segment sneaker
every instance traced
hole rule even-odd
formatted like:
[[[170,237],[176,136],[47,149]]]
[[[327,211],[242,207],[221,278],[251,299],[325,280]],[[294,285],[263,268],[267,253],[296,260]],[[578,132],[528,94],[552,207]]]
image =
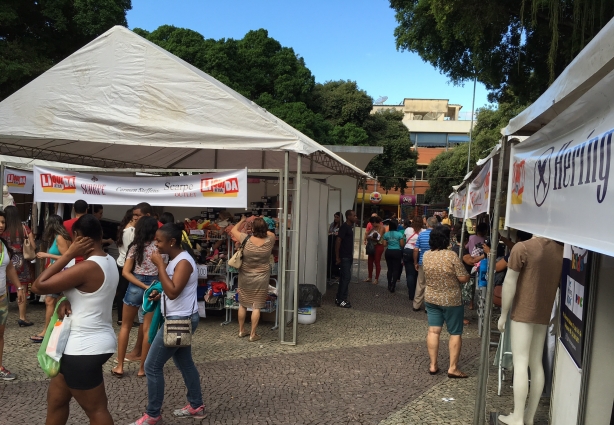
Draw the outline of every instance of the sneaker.
[[[204,404],[196,409],[192,408],[190,404],[187,404],[184,408],[175,410],[172,414],[176,417],[183,418],[197,418],[197,419],[206,417],[204,408],[205,410]]]
[[[129,425],[152,425],[161,424],[162,419],[161,415],[156,418],[150,416],[146,413],[144,413],[142,417]]]
[[[341,301],[338,305],[339,307],[344,308],[352,308],[352,307],[349,301]]]
[[[3,367],[0,366],[0,379],[8,381],[17,379],[16,378],[16,375],[12,373],[7,369]]]

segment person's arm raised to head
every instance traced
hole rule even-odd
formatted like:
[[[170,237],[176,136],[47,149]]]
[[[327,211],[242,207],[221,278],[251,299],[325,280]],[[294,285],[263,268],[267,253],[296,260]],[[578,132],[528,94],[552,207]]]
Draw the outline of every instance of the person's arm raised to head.
[[[169,277],[166,271],[166,266],[162,257],[158,251],[156,251],[152,254],[151,259],[152,263],[158,268],[158,278],[162,285],[164,293],[169,299],[174,300],[179,296],[186,286],[193,271],[193,268],[190,262],[186,260],[181,260],[176,265],[172,279]]]

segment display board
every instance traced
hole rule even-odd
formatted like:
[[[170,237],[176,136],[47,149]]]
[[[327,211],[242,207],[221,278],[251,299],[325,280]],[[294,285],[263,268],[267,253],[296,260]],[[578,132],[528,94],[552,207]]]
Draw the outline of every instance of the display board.
[[[14,194],[33,194],[34,178],[33,172],[29,171],[24,171],[15,169],[5,168],[4,173],[4,185],[8,186],[9,193]]]
[[[587,309],[583,307],[588,296],[590,277],[590,269],[592,258],[591,252],[582,248],[566,244],[564,251],[564,258],[561,282],[561,312],[560,317],[561,323],[560,340],[576,364],[578,368],[582,369],[582,363],[584,344],[584,333]]]
[[[226,172],[196,175],[152,177],[128,177],[114,176],[102,173],[94,174],[39,167],[35,166],[34,171],[34,198],[35,202],[72,203],[81,199],[91,204],[114,205],[132,205],[139,202],[146,202],[155,206],[167,206],[227,208],[247,208],[247,169]]]
[[[467,213],[466,218],[473,218],[482,213],[489,213],[490,209],[490,194],[492,186],[492,159],[490,159],[484,166],[479,173],[469,185],[469,197],[467,205]]]

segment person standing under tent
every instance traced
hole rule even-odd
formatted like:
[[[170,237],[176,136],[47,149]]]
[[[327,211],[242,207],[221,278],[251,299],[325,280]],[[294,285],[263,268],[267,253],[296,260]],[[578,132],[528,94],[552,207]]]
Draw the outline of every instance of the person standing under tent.
[[[430,250],[429,240],[430,234],[433,228],[439,225],[438,220],[434,217],[429,217],[427,220],[427,229],[421,232],[417,239],[415,248],[414,249],[414,260],[415,268],[418,273],[418,276],[415,294],[413,304],[413,311],[419,311],[422,307],[426,285],[423,267],[423,259],[424,253]]]
[[[476,234],[469,236],[468,240],[465,246],[468,253],[473,256],[475,247],[478,243],[483,243],[488,232],[488,224],[484,222],[477,225],[476,230]]]
[[[195,332],[199,323],[197,300],[198,270],[193,258],[181,246],[183,225],[167,223],[157,231],[155,240],[157,249],[153,254],[151,259],[158,269],[159,279],[164,292],[151,299],[160,299],[160,307],[163,315],[168,319],[191,319],[191,333]],[[173,412],[174,417],[201,419],[205,417],[205,408],[203,402],[199,373],[192,358],[192,347],[165,347],[164,342],[164,330],[162,326],[155,336],[145,363],[148,391],[148,404],[143,416],[129,425],[156,425],[162,421],[161,411],[164,399],[164,366],[171,357],[181,373],[187,389],[188,405]],[[167,254],[170,260],[167,266],[161,255]]]
[[[91,212],[89,212],[100,221],[102,220],[103,216],[104,209],[103,205],[99,204],[95,204],[90,206]],[[111,238],[103,238],[102,243],[103,241],[103,245],[110,245],[114,243],[114,240]]]
[[[57,215],[53,214],[49,216],[45,225],[43,240],[49,248],[46,252],[37,252],[37,258],[46,260],[45,268],[47,268],[62,256],[67,251],[71,244],[72,239],[63,225],[62,218]],[[57,301],[61,294],[46,294],[45,301],[45,326],[39,334],[30,337],[31,341],[37,343],[41,343],[43,339],[52,316],[54,312]]]
[[[35,246],[34,236],[29,227],[22,223],[18,209],[14,206],[9,206],[4,210],[6,226],[2,236],[12,251],[11,261],[19,277],[20,285],[16,287],[19,312],[19,319],[17,322],[20,327],[32,326],[34,324],[27,320],[26,314],[27,306],[26,300],[28,297],[28,288],[33,279],[33,268],[30,261],[25,260],[23,250],[24,244],[28,241],[31,246]]]
[[[70,333],[64,352],[61,358],[59,374],[50,380],[47,396],[47,424],[66,424],[70,414],[70,402],[73,397],[82,408],[87,416],[90,424],[113,425],[113,420],[108,410],[108,401],[105,389],[102,367],[115,352],[116,339],[112,324],[112,305],[119,278],[114,259],[102,250],[102,228],[99,221],[93,215],[87,214],[82,216],[72,224],[73,234],[73,242],[65,254],[40,275],[33,285],[33,291],[38,294],[59,293],[63,292],[67,299],[58,305],[58,317],[63,320],[66,315],[72,318]],[[78,256],[85,260],[65,270],[66,266]]]
[[[336,305],[343,308],[351,308],[348,291],[351,278],[354,248],[354,235],[353,228],[357,220],[356,213],[352,210],[347,210],[345,214],[346,220],[340,227],[337,237],[335,246],[336,264],[340,266],[340,277],[339,286],[335,301]]]
[[[396,283],[401,273],[402,261],[402,249],[401,247],[405,245],[405,237],[403,232],[398,230],[398,224],[396,219],[391,219],[389,226],[389,230],[383,235],[384,245],[386,249],[385,256],[388,270],[387,273],[388,289],[391,293],[395,293]]]
[[[147,335],[151,321],[152,313],[144,314],[142,307],[144,293],[151,284],[158,279],[158,270],[156,266],[150,259],[157,250],[154,239],[158,228],[158,222],[154,217],[146,216],[139,219],[136,225],[134,240],[128,251],[122,273],[123,277],[127,279],[129,283],[123,302],[123,319],[119,335],[117,365],[112,371],[113,375],[120,378],[125,374],[123,369],[130,331],[134,320],[137,315],[142,316],[144,320],[139,317],[139,323],[142,323],[142,335]],[[144,337],[142,342],[141,355],[141,366],[137,376],[144,376],[144,364],[149,348],[148,340]]]
[[[447,225],[451,227],[452,225],[451,221],[448,215],[448,211],[447,210],[443,210],[441,214],[442,219],[441,222],[442,225]]]
[[[0,264],[0,380],[4,380],[8,381],[16,379],[16,376],[4,367],[3,359],[4,339],[6,325],[8,318],[9,302],[9,295],[7,291],[7,279],[17,288],[21,288],[21,283],[17,272],[12,261],[13,253],[9,244],[2,238],[0,238],[1,243]],[[6,226],[6,215],[4,211],[0,211],[0,234],[4,233]]]
[[[88,205],[86,201],[82,200],[77,200],[73,206],[73,210],[75,217],[69,220],[65,220],[63,224],[66,230],[72,239],[73,236],[73,232],[72,228],[75,222],[81,217],[87,214],[88,209]],[[76,263],[82,262],[84,258],[78,257],[75,260]]]
[[[239,269],[238,284],[239,301],[240,305],[238,314],[239,330],[239,337],[247,337],[244,327],[248,307],[252,309],[251,322],[251,332],[249,333],[249,341],[254,342],[262,338],[257,333],[257,327],[260,316],[260,309],[265,308],[270,278],[270,257],[275,243],[276,235],[268,230],[268,226],[263,218],[256,218],[252,223],[252,232],[251,236],[239,231],[246,218],[242,216],[241,220],[231,231],[232,235],[243,245],[242,263]]]
[[[333,222],[329,225],[328,234],[327,257],[327,278],[329,279],[338,277],[339,272],[338,267],[335,263],[335,256],[334,252],[335,248],[335,243],[338,231],[341,224],[341,212],[335,212]]]

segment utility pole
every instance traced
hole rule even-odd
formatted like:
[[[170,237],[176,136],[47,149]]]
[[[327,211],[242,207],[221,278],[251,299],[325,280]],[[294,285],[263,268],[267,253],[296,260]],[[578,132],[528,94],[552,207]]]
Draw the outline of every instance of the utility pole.
[[[474,114],[475,98],[477,79],[477,73],[474,78],[473,95],[472,105],[471,120],[470,133],[469,148],[468,152],[467,169],[467,175],[470,171],[470,163],[471,153],[472,133],[474,121]]]

